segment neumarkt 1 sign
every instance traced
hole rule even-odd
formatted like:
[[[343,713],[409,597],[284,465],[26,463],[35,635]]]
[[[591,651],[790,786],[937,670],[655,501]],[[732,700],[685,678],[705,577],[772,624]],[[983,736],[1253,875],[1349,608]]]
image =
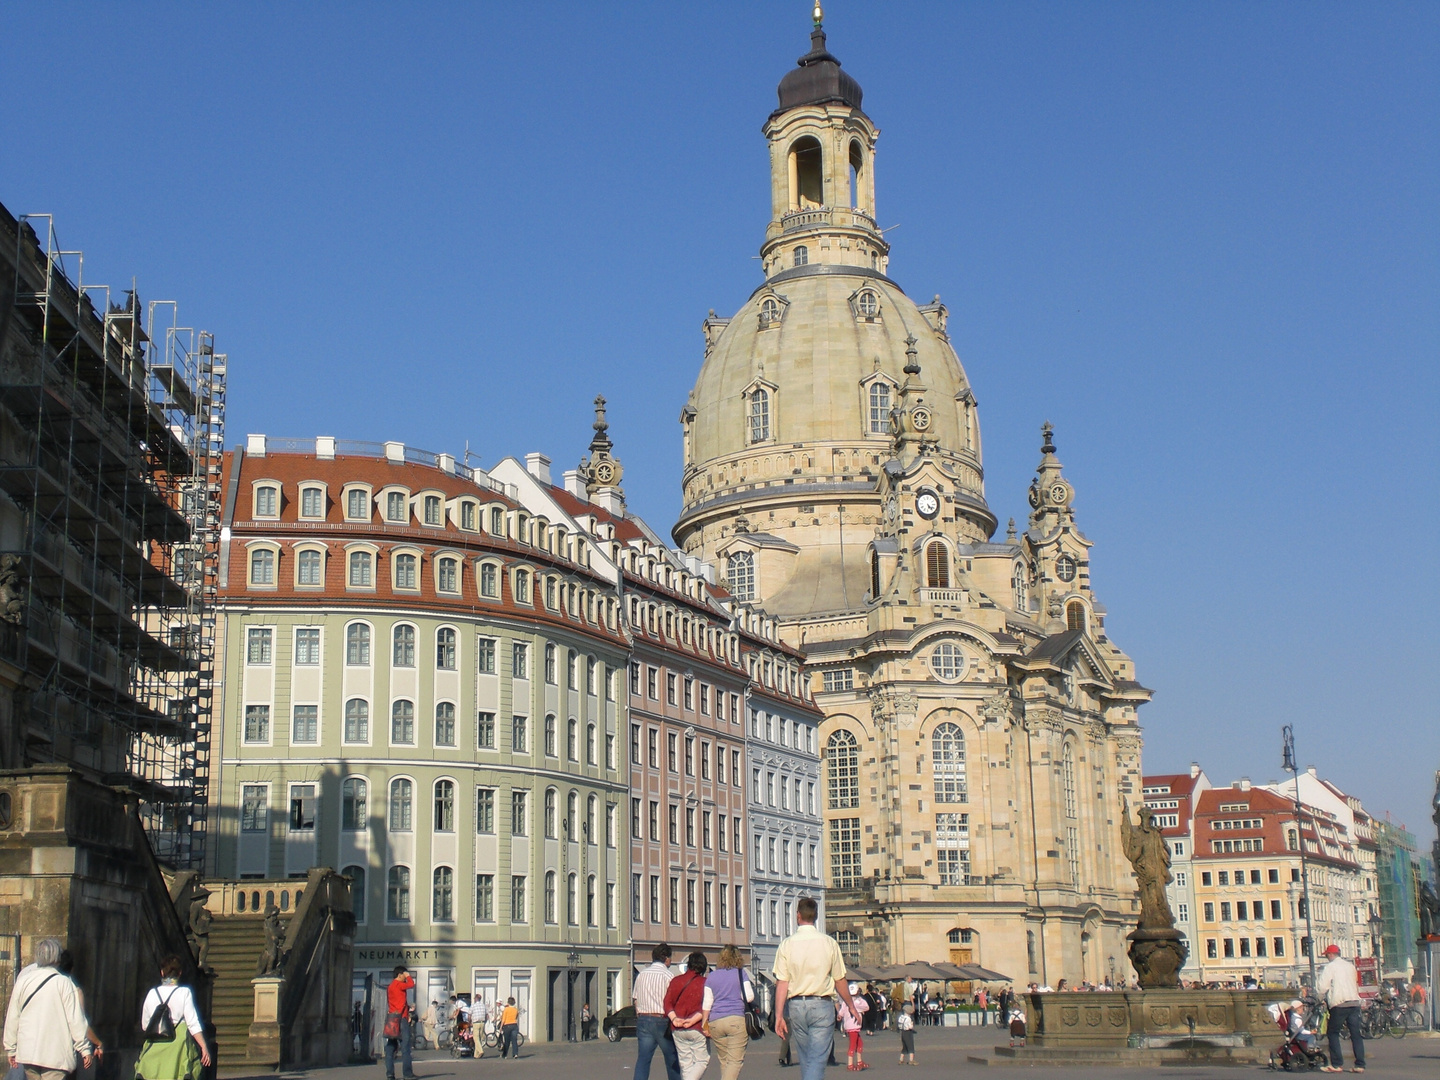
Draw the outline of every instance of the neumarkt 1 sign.
[[[425,949],[377,948],[375,949],[357,949],[354,954],[355,963],[420,962],[440,959],[439,950]]]

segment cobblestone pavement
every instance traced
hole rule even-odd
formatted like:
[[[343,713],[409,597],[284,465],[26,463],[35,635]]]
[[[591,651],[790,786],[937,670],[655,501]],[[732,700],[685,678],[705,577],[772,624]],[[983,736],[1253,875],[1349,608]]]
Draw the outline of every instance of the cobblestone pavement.
[[[987,1068],[969,1060],[1009,1041],[994,1028],[923,1028],[917,1031],[917,1068],[898,1066],[899,1036],[890,1031],[866,1038],[864,1056],[870,1066],[871,1080],[951,1080],[957,1074],[1006,1076],[1015,1073],[1041,1080],[1050,1076],[1074,1080],[1137,1080],[1157,1073],[1189,1080],[1239,1080],[1244,1076],[1269,1075],[1265,1067],[1187,1067],[1155,1069],[1080,1066]],[[500,1073],[538,1080],[627,1080],[635,1066],[636,1043],[628,1037],[617,1044],[600,1041],[572,1044],[528,1044],[518,1061],[500,1060],[496,1051],[488,1051],[482,1060],[455,1060],[440,1051],[423,1052],[415,1056],[415,1071],[419,1080],[491,1080]],[[1401,1040],[1385,1039],[1367,1043],[1367,1074],[1394,1080],[1436,1080],[1440,1075],[1440,1036],[1411,1036]],[[776,1038],[769,1034],[748,1049],[741,1080],[799,1080],[798,1069],[778,1066]],[[383,1064],[284,1073],[284,1080],[384,1080]],[[845,1075],[843,1041],[837,1037],[836,1048],[841,1066],[827,1070],[827,1080],[838,1080]],[[713,1057],[703,1080],[719,1080],[719,1064]],[[651,1073],[652,1080],[664,1080],[663,1066],[657,1053]],[[225,1078],[244,1075],[239,1071],[222,1070]],[[1348,1043],[1345,1062],[1351,1065]]]

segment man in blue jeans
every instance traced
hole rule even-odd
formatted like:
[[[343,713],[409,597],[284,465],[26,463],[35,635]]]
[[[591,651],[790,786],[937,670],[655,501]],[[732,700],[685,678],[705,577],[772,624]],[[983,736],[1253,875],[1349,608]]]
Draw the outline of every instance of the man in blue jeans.
[[[796,905],[797,930],[779,946],[773,971],[776,981],[776,1034],[783,1039],[787,1037],[801,1069],[801,1080],[822,1080],[833,1043],[836,1014],[833,997],[837,992],[848,1007],[854,1007],[845,978],[845,963],[838,944],[815,927],[818,911],[817,901],[805,896]]]
[[[637,1060],[632,1080],[648,1080],[654,1052],[658,1046],[664,1058],[667,1080],[682,1080],[677,1052],[666,1013],[665,998],[673,974],[668,967],[672,952],[668,944],[660,943],[652,951],[652,964],[637,975],[632,991],[632,998],[636,1011]]]
[[[1342,1036],[1348,1029],[1354,1054],[1354,1065],[1350,1071],[1362,1074],[1365,1070],[1365,1053],[1361,1022],[1362,1002],[1360,997],[1357,971],[1354,964],[1342,957],[1338,945],[1330,944],[1325,951],[1327,962],[1316,981],[1316,990],[1329,1008],[1328,1033],[1330,1057],[1329,1064],[1321,1068],[1326,1072],[1343,1072],[1343,1051]]]

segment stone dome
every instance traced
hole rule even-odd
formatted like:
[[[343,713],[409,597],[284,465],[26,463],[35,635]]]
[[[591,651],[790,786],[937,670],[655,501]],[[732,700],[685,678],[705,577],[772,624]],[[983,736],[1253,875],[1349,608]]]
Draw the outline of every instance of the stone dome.
[[[692,393],[691,460],[698,468],[713,460],[744,455],[758,449],[749,440],[747,393],[757,380],[773,385],[773,442],[777,445],[830,443],[869,446],[884,460],[889,456],[890,438],[867,433],[869,401],[862,385],[878,373],[891,384],[893,401],[905,379],[907,340],[912,334],[927,399],[934,412],[933,434],[942,449],[958,453],[971,445],[961,427],[964,410],[958,399],[970,384],[943,330],[943,308],[933,303],[923,312],[892,280],[854,267],[823,265],[779,274],[757,290],[723,329],[705,358]],[[874,292],[879,306],[872,322],[857,314],[856,294],[867,289]],[[762,305],[773,297],[783,311],[777,326],[761,328]]]
[[[812,50],[798,59],[796,68],[786,73],[778,87],[778,112],[798,107],[836,101],[860,110],[864,94],[857,80],[842,70],[839,60],[826,50],[826,34],[819,26],[811,34]]]

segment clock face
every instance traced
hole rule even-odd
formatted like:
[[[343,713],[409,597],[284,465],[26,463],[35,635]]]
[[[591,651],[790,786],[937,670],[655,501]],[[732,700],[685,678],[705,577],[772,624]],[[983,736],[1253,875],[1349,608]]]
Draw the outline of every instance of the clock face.
[[[1067,502],[1069,493],[1066,484],[1056,483],[1050,490],[1050,499],[1052,503],[1063,506]]]
[[[1067,554],[1060,556],[1056,563],[1056,574],[1060,580],[1067,583],[1074,580],[1077,570],[1077,564],[1072,557]]]
[[[931,422],[931,416],[929,410],[924,408],[915,408],[912,413],[912,422],[916,431],[922,432],[928,430]]]
[[[916,500],[916,509],[925,519],[932,519],[938,514],[940,503],[936,493],[927,489],[920,492]]]

